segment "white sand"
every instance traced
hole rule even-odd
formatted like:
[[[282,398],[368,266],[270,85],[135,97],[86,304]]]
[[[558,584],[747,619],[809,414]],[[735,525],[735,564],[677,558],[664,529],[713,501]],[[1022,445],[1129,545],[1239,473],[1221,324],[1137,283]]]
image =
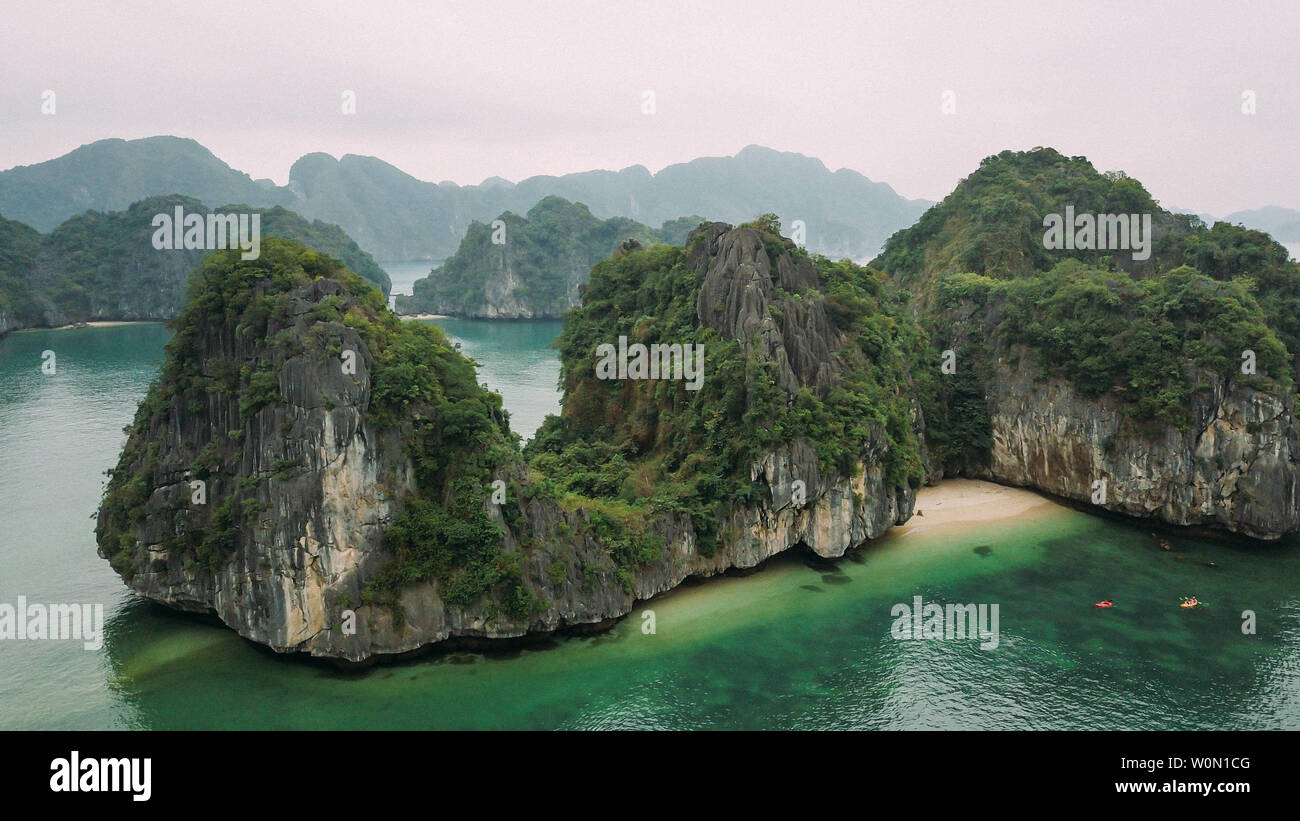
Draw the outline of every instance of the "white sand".
[[[1009,518],[1025,518],[1062,510],[1063,506],[1031,490],[1003,486],[981,480],[961,479],[948,479],[933,487],[923,487],[917,491],[916,511],[909,521],[890,530],[890,534],[900,536],[948,526],[988,522]]]
[[[404,320],[419,320],[440,319],[451,318],[447,315],[428,313],[420,313],[422,314],[410,315],[400,315],[400,319]]]
[[[133,320],[129,321],[92,321],[81,324],[70,324],[49,328],[40,327],[26,328],[15,331],[15,333],[54,330],[71,330],[88,327],[111,327],[136,324],[162,324],[160,320]]]

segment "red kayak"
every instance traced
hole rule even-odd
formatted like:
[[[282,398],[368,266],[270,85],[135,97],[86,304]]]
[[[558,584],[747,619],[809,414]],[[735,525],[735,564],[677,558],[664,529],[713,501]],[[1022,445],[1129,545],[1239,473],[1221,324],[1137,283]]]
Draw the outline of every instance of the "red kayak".
[[[1106,601],[1099,602],[1094,605],[1097,607],[1112,607],[1113,603],[1108,600],[1104,600]]]

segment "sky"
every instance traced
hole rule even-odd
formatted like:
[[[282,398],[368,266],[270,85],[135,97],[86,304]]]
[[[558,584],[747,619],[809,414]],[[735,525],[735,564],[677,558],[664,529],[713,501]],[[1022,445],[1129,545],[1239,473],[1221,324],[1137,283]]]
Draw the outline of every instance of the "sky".
[[[1272,204],[1300,209],[1300,2],[1103,2],[705,2],[385,2],[341,3],[8,3],[0,33],[0,168],[45,161],[94,140],[171,134],[196,139],[234,168],[284,184],[293,161],[309,152],[376,156],[421,179],[462,184],[641,164],[653,171],[700,156],[731,155],[752,143],[820,158],[830,169],[852,168],[913,198],[940,199],[989,154],[1046,145],[1140,179],[1163,205],[1215,214]],[[355,94],[355,114],[343,113],[345,91]]]

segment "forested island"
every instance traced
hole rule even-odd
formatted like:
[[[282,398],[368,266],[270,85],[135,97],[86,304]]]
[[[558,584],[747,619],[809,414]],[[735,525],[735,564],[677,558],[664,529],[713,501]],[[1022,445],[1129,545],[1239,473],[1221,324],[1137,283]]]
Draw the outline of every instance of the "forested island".
[[[290,241],[269,240],[257,261],[217,251],[197,269],[160,378],[142,403],[98,514],[99,551],[140,595],[181,609],[214,613],[243,636],[277,649],[360,663],[445,641],[499,639],[604,624],[686,579],[751,567],[797,545],[828,559],[841,556],[913,516],[917,488],[951,475],[1022,485],[1140,519],[1271,540],[1299,529],[1295,398],[1298,266],[1266,234],[1162,211],[1139,182],[1046,149],[992,156],[867,267],[811,254],[786,237],[771,213],[739,226],[701,221],[679,245],[631,236],[595,264],[559,340],[564,408],[522,449],[499,397],[478,385],[474,367],[433,326],[399,321],[376,289],[338,260]],[[1069,206],[1081,212],[1151,214],[1154,232],[1151,256],[1137,261],[1129,250],[1047,250],[1043,218]],[[682,379],[600,378],[597,351],[606,345],[702,346],[705,376],[695,391]],[[472,247],[491,243],[490,226],[482,225]]]
[[[438,314],[472,318],[503,319],[558,319],[579,303],[579,291],[593,265],[610,254],[621,243],[631,240],[648,246],[657,242],[681,246],[690,230],[702,221],[700,217],[683,217],[665,223],[657,230],[620,216],[604,220],[594,217],[586,206],[551,195],[541,200],[522,217],[507,211],[489,223],[472,222],[455,254],[413,285],[413,296],[397,295],[396,308],[400,315]]]
[[[387,293],[391,282],[381,267],[336,225],[308,220],[282,207],[254,208],[242,204],[210,209],[194,198],[173,195],[150,197],[134,203],[122,211],[89,211],[69,219],[46,235],[20,222],[0,217],[0,334],[29,327],[52,327],[97,320],[169,320],[179,314],[185,303],[185,288],[189,275],[208,251],[196,249],[160,250],[153,244],[155,215],[172,215],[179,206],[185,214],[260,214],[260,234],[296,240],[342,259],[351,269]]]

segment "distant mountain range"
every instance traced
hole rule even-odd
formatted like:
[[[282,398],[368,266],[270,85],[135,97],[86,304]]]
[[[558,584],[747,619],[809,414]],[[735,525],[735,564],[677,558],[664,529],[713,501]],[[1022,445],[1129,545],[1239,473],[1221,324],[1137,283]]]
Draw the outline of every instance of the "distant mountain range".
[[[67,220],[90,211],[122,211],[141,199],[169,195],[190,196],[209,206],[238,202],[263,209],[281,206],[307,218],[337,225],[374,259],[442,261],[454,255],[473,222],[487,222],[506,212],[524,214],[549,195],[586,205],[595,219],[625,218],[656,226],[688,214],[737,224],[764,212],[776,213],[790,234],[802,220],[807,249],[833,258],[872,259],[892,234],[912,225],[932,203],[902,198],[889,186],[847,169],[831,172],[819,159],[750,145],[733,157],[708,157],[670,166],[653,175],[644,167],[527,178],[518,184],[494,176],[475,186],[421,181],[377,158],[346,155],[340,159],[321,153],[307,154],[293,164],[286,187],[236,171],[195,140],[169,136],[133,140],[103,139],[46,162],[0,171],[0,215],[48,233]],[[1274,206],[1231,213],[1223,221],[1267,232],[1283,243],[1300,243],[1300,211]],[[1216,218],[1201,212],[1200,218],[1211,225]]]
[[[246,174],[235,171],[195,141],[170,136],[135,140],[107,139],[88,144],[53,160],[0,172],[0,214],[47,233],[70,218],[88,211],[124,211],[133,203],[156,195],[180,194],[196,198],[210,206],[236,202],[262,206],[286,205],[293,199],[269,180],[254,181]]]
[[[1276,241],[1287,243],[1300,243],[1300,211],[1277,206],[1267,206],[1262,208],[1235,212],[1225,217],[1223,221],[1244,226],[1269,233]]]
[[[1211,214],[1190,209],[1171,207],[1167,209],[1172,213],[1193,213],[1209,226],[1217,222],[1223,222],[1269,233],[1274,240],[1284,243],[1300,243],[1300,210],[1271,205],[1260,208],[1243,210],[1231,213],[1223,217],[1217,217]]]
[[[832,172],[819,159],[750,145],[733,157],[708,157],[670,166],[655,174],[638,165],[621,170],[532,177],[516,184],[494,176],[474,187],[421,181],[377,158],[347,155],[338,160],[322,152],[305,155],[292,165],[287,187],[236,171],[195,140],[161,136],[135,140],[110,139],[91,143],[50,161],[0,172],[0,214],[46,232],[85,210],[123,210],[133,202],[155,195],[180,194],[196,198],[209,205],[238,202],[267,207],[281,205],[309,218],[337,224],[375,258],[390,260],[441,260],[453,255],[473,220],[487,221],[504,212],[525,213],[546,196],[554,195],[585,204],[597,218],[625,217],[654,226],[690,213],[716,220],[741,222],[764,212],[777,213],[789,231],[800,220],[806,227],[806,247],[834,258],[869,259],[891,234],[911,224],[933,203],[902,198],[891,187],[845,168]]]

